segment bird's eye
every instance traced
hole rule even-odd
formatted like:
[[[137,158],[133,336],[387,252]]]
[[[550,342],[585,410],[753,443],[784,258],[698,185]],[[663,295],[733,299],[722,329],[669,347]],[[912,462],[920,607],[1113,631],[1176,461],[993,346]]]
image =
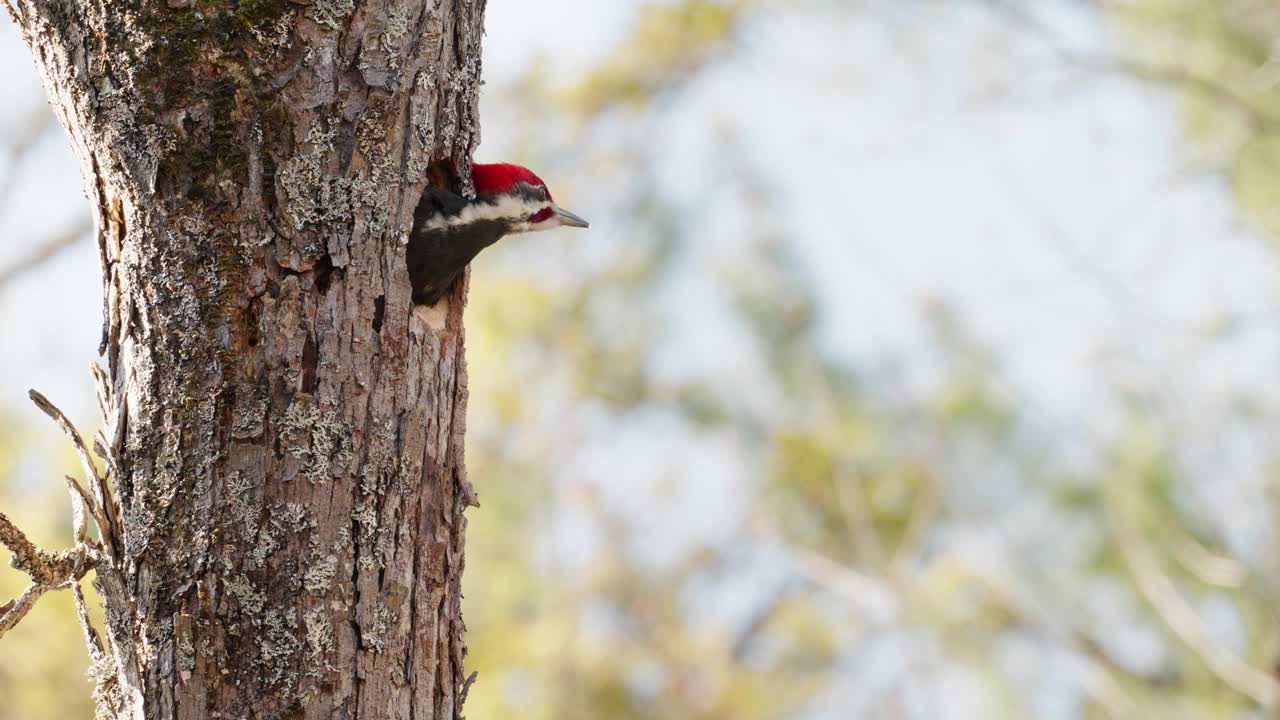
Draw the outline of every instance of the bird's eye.
[[[546,207],[530,217],[529,222],[533,224],[540,223],[548,219],[553,215],[554,211],[552,207]]]
[[[545,186],[525,182],[521,182],[516,184],[516,191],[526,198],[541,201],[546,201],[550,199],[548,191]]]

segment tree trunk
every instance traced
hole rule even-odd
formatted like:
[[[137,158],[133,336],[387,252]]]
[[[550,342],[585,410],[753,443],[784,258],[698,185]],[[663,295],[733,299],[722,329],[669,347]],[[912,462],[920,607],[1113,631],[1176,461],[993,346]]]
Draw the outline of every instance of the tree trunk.
[[[476,107],[484,0],[166,0],[15,0],[11,11],[30,45],[55,108],[83,164],[87,193],[96,214],[104,284],[103,370],[96,370],[105,425],[97,446],[116,487],[103,535],[111,561],[99,564],[97,582],[107,605],[106,638],[94,664],[101,718],[457,718],[464,693],[464,628],[459,609],[466,507],[473,500],[461,456],[466,398],[462,311],[465,281],[435,309],[413,311],[403,245],[417,199],[426,183],[462,190],[469,185],[469,155],[479,136]]]

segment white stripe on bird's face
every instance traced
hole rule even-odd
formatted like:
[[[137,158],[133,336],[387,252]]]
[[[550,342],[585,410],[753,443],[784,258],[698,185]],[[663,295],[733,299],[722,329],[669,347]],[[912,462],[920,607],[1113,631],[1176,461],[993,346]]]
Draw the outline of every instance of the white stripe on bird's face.
[[[424,225],[424,230],[431,231],[466,225],[477,222],[499,220],[505,221],[511,226],[510,233],[526,232],[535,229],[539,230],[555,226],[550,221],[539,223],[535,226],[528,222],[529,218],[550,206],[545,200],[534,201],[515,194],[501,194],[494,197],[494,201],[478,201],[467,204],[459,214],[451,216],[438,216],[428,219]]]

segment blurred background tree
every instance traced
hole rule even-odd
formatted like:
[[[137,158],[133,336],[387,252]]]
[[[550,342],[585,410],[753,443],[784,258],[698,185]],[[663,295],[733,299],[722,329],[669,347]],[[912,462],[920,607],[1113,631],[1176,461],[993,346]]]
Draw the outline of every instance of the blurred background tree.
[[[466,707],[473,718],[1261,718],[1277,701],[1276,448],[1280,403],[1270,381],[1280,355],[1274,208],[1277,10],[1263,2],[1167,0],[1079,3],[715,0],[597,4],[563,0],[528,11],[491,3],[484,158],[526,162],[595,224],[590,234],[504,241],[477,261],[469,308],[472,392],[469,462],[484,508],[471,514],[466,593],[471,665],[481,673]],[[22,684],[18,704],[0,703],[15,718],[77,717],[87,691],[73,621],[42,607],[51,631],[37,663],[0,652],[0,691]],[[2,505],[40,517],[44,484],[26,445],[40,433],[18,417],[0,436],[0,458],[12,458]],[[7,314],[32,290],[0,287]],[[22,279],[60,272],[57,258]],[[36,666],[63,673],[21,678]]]

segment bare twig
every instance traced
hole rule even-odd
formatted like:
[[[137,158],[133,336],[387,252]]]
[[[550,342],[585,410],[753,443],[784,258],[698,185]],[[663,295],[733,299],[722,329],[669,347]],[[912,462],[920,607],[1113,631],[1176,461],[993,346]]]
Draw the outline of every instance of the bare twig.
[[[94,482],[95,487],[100,488],[102,484],[101,476],[89,453],[88,449],[79,433],[63,412],[38,391],[31,389],[28,396],[38,408],[52,419],[71,441],[86,473]],[[101,504],[105,505],[102,498],[95,494],[95,498]]]
[[[76,511],[76,498],[85,506],[99,528],[100,534],[106,523],[101,507],[97,505],[96,499],[86,491],[82,485],[74,478],[70,476],[65,476],[64,481],[69,492],[73,497],[73,512]],[[77,539],[83,542],[83,537]]]
[[[19,597],[0,606],[0,638],[19,623],[41,596],[51,588],[37,583],[32,583]]]
[[[0,513],[0,544],[9,549],[13,554],[12,566],[30,576],[37,584],[49,585],[56,579],[53,571],[47,566],[40,550],[27,538],[25,534],[2,513]]]
[[[471,687],[478,677],[478,671],[473,671],[466,679],[463,684],[459,694],[458,707],[464,706]]]
[[[76,544],[85,542],[87,538],[86,502],[78,483],[68,476],[63,478],[71,500],[73,521],[73,528]]]
[[[11,3],[10,0],[3,0],[4,5],[15,24],[22,28],[25,28],[25,24],[22,17]]]
[[[80,483],[68,475],[63,480],[70,496],[74,520],[75,549],[54,554],[42,551],[11,521],[0,512],[0,543],[13,553],[12,566],[31,577],[32,583],[21,596],[0,606],[0,637],[17,625],[43,593],[70,586],[74,588],[82,625],[92,653],[95,647],[101,655],[101,645],[90,625],[78,581],[101,561],[113,556],[113,530],[112,501],[105,477],[99,473],[80,435],[62,412],[42,395],[32,389],[30,396],[34,403],[55,421],[72,442],[88,475],[93,481],[94,493],[87,492]],[[102,547],[87,540],[87,514],[94,518],[102,538]]]
[[[93,498],[101,512],[96,518],[99,522],[99,527],[105,551],[114,557],[116,517],[113,497],[105,478],[98,470],[91,457],[90,452],[79,433],[62,411],[36,390],[32,389],[28,395],[38,408],[52,419],[71,441],[78,455],[86,474],[91,481],[90,486]]]
[[[116,473],[116,461],[122,446],[125,425],[124,418],[127,408],[124,398],[115,393],[112,380],[98,363],[90,363],[90,372],[93,377],[100,414],[104,424],[94,435],[94,449],[98,456],[106,463],[108,473],[114,477]]]
[[[1237,588],[1243,585],[1248,576],[1248,568],[1237,559],[1216,554],[1203,545],[1189,533],[1179,528],[1177,533],[1168,543],[1172,557],[1185,569],[1207,584],[1228,588]]]
[[[111,400],[112,390],[112,385],[106,373],[98,363],[90,362],[89,369],[94,381],[95,393],[101,418],[105,421],[112,417],[110,410],[112,406]],[[104,449],[108,446],[103,435],[102,445]],[[102,452],[98,452],[100,457],[108,457]]]
[[[0,543],[14,554],[10,565],[31,577],[32,582],[19,597],[0,605],[0,637],[17,625],[41,596],[47,592],[74,584],[94,565],[94,558],[88,546],[80,542],[75,550],[54,554],[42,551],[31,542],[23,532],[2,513],[0,513]]]
[[[1201,657],[1210,671],[1230,687],[1269,708],[1280,696],[1280,684],[1269,674],[1254,667],[1227,649],[1213,642],[1198,613],[1179,592],[1172,580],[1163,570],[1151,545],[1133,518],[1113,499],[1108,505],[1108,512],[1122,556],[1142,595],[1161,617],[1174,634]]]
[[[93,660],[97,662],[104,651],[101,640],[93,626],[88,615],[88,610],[84,595],[79,583],[73,583],[72,588],[79,621],[88,648]]]

